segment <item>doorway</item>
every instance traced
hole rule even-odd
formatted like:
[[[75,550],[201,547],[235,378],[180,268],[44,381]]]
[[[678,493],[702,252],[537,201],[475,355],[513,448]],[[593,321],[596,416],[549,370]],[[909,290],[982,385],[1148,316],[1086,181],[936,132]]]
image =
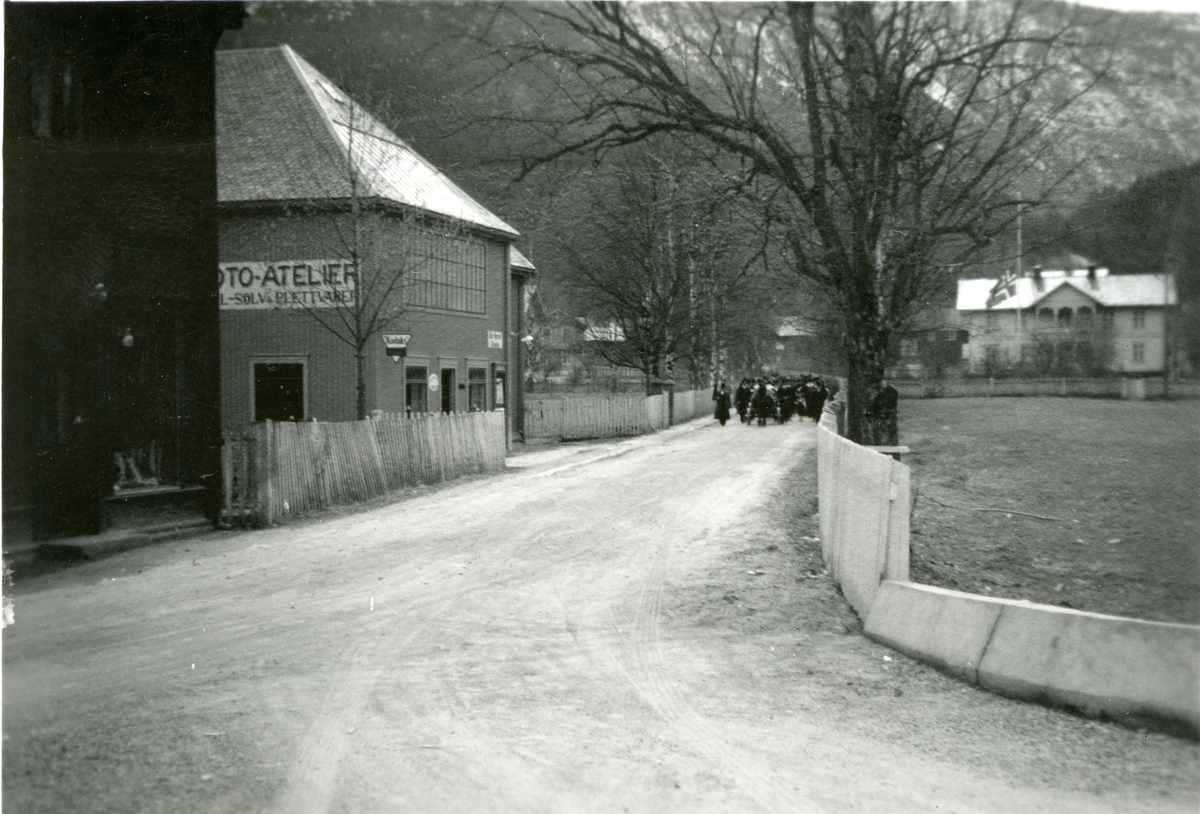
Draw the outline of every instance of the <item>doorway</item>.
[[[456,397],[456,391],[455,370],[443,368],[441,371],[441,409],[443,413],[450,413],[454,412]]]

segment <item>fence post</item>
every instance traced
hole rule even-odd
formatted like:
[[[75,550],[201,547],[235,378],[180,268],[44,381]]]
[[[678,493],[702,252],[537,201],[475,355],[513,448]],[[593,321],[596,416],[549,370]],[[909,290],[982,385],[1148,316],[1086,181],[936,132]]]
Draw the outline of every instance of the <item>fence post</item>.
[[[273,423],[269,418],[254,426],[255,448],[255,497],[254,510],[256,524],[270,526],[274,520],[273,494],[274,490],[274,442]]]
[[[221,457],[222,475],[222,499],[217,522],[228,522],[226,515],[232,515],[233,507],[233,488],[234,454],[232,433],[228,431],[222,431]]]

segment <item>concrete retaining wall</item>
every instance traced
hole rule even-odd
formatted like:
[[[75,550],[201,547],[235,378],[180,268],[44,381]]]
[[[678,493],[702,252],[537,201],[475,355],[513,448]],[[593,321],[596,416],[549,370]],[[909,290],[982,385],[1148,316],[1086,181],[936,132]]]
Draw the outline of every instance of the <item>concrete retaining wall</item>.
[[[1158,720],[1181,724],[1194,734],[1200,734],[1200,627],[1129,619],[1019,601],[991,598],[907,582],[889,581],[880,586],[865,624],[867,636],[999,694],[1074,708],[1087,714],[1135,723]]]
[[[868,637],[999,694],[1072,708],[1087,714],[1129,723],[1164,722],[1172,728],[1200,736],[1200,626],[1142,621],[1020,601],[986,597],[908,582],[910,497],[908,467],[838,436],[838,412],[836,403],[826,412],[817,431],[820,536],[825,561],[833,579],[864,622]]]
[[[880,583],[886,579],[908,580],[909,565],[910,468],[887,456],[857,445],[837,435],[824,422],[817,429],[818,461],[819,524],[823,555],[832,578],[860,616],[866,618]]]

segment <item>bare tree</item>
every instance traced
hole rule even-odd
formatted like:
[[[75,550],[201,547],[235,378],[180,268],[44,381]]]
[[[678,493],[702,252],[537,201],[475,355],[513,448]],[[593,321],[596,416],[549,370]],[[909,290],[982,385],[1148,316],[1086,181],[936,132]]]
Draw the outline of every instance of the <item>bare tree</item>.
[[[1065,7],[1008,3],[868,3],[747,5],[606,3],[512,8],[527,25],[528,36],[511,53],[513,67],[534,66],[557,79],[562,92],[543,119],[526,121],[558,136],[560,146],[533,157],[526,171],[570,153],[604,154],[664,133],[699,137],[737,160],[788,253],[791,270],[820,289],[842,318],[849,375],[848,436],[871,443],[870,405],[881,390],[889,343],[962,265],[1013,220],[1018,189],[1027,210],[1052,192],[1060,178],[1045,162],[1069,105],[1097,79],[1080,58],[1082,40]]]
[[[720,324],[732,291],[747,277],[755,251],[749,230],[742,229],[728,191],[721,188],[719,175],[680,167],[651,151],[645,151],[592,181],[564,249],[568,261],[565,273],[575,297],[592,324],[592,346],[611,364],[641,370],[649,388],[654,380],[673,377],[673,360],[685,358],[693,387],[712,383],[722,342]]]

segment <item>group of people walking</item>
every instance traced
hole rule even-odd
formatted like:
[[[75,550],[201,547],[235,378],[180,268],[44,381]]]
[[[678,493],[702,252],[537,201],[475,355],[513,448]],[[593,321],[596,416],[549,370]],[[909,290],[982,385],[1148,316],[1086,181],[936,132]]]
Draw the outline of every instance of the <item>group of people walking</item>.
[[[731,393],[727,384],[721,380],[714,389],[715,417],[723,427],[731,416],[731,408],[736,409],[740,423],[765,425],[768,419],[773,419],[779,423],[787,423],[795,415],[806,416],[819,421],[826,401],[830,394],[822,377],[805,374],[799,377],[775,376],[742,379],[736,391]]]

